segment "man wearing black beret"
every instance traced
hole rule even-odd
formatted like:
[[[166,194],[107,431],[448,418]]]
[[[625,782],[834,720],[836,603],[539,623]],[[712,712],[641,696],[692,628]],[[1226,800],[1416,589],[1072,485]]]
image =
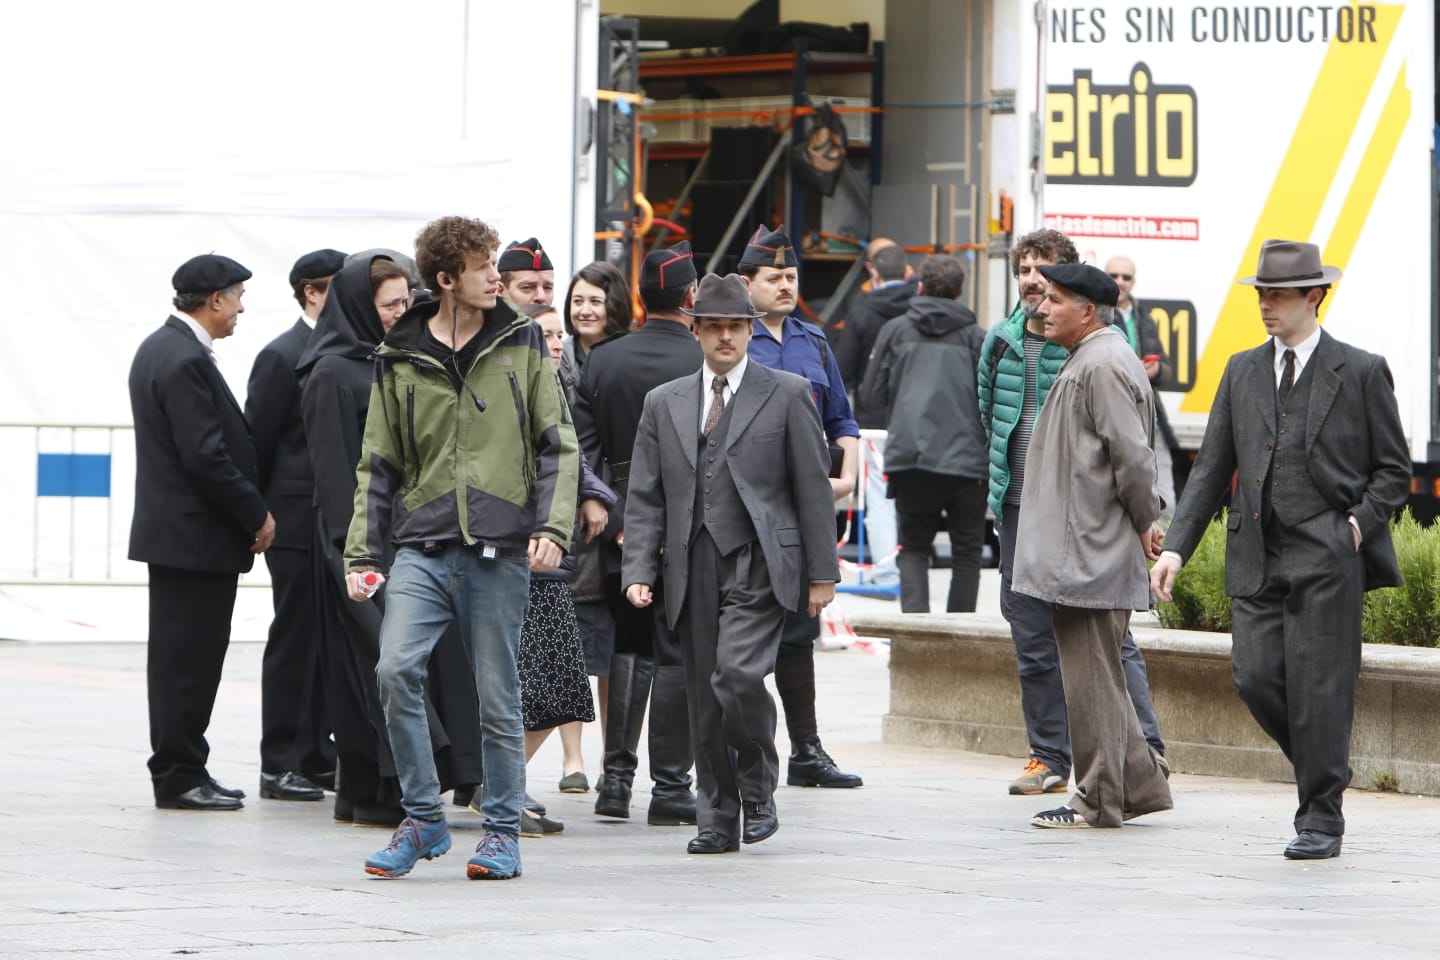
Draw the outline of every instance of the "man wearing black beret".
[[[149,617],[147,676],[152,754],[149,763],[157,808],[206,810],[239,810],[244,792],[219,786],[206,769],[209,750],[205,737],[229,641],[238,574],[250,570],[255,556],[270,548],[277,527],[260,491],[255,451],[247,421],[215,364],[212,342],[233,334],[250,271],[229,258],[208,253],[185,262],[173,275],[175,312],[138,349],[128,375],[138,464],[128,558],[149,565]]]
[[[288,281],[302,314],[296,323],[262,349],[256,357],[248,383],[245,413],[254,437],[260,486],[277,524],[276,539],[265,559],[271,575],[274,614],[262,665],[261,797],[282,800],[322,800],[321,785],[333,787],[335,763],[323,695],[315,619],[316,575],[311,554],[314,482],[300,409],[300,390],[295,370],[328,295],[331,279],[345,263],[345,253],[325,248],[301,256],[292,267]]]
[[[1038,268],[1049,284],[1037,315],[1044,320],[1044,336],[1069,350],[1036,421],[1026,464],[1013,576],[1013,591],[1050,603],[1068,713],[1075,790],[1067,805],[1035,814],[1031,824],[1044,828],[1119,827],[1124,820],[1173,807],[1163,765],[1145,738],[1127,688],[1121,650],[1132,611],[1150,608],[1147,560],[1160,556],[1159,503],[1154,445],[1156,425],[1153,395],[1146,372],[1125,338],[1112,327],[1119,288],[1103,271],[1086,264],[1055,264]]]
[[[549,305],[553,303],[554,289],[554,268],[552,262],[536,238],[513,242],[507,246],[498,259],[497,264],[506,298],[518,306],[534,302]]]

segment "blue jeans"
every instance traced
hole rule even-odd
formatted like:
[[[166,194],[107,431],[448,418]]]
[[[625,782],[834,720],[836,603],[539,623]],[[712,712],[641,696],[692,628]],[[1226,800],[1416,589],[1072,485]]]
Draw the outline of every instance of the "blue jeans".
[[[428,556],[417,547],[400,547],[386,583],[386,607],[380,635],[380,655],[376,670],[379,690],[407,816],[438,821],[444,814],[426,714],[425,687],[429,657],[450,623],[456,622],[472,663],[480,708],[481,748],[485,776],[481,798],[486,830],[518,837],[525,784],[524,731],[516,660],[521,628],[528,604],[529,566],[523,556],[486,559],[475,548],[453,543]]]

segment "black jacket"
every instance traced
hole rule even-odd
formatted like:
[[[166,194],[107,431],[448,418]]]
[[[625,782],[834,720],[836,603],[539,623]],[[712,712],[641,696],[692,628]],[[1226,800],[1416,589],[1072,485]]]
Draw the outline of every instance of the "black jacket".
[[[309,343],[296,368],[302,390],[301,407],[313,476],[319,538],[329,555],[331,547],[337,573],[354,507],[356,475],[374,376],[373,351],[385,335],[369,284],[371,257],[349,263],[333,278],[330,292]]]
[[[920,470],[943,475],[980,479],[988,476],[989,447],[979,413],[977,371],[985,335],[970,309],[956,300],[915,296],[906,315],[885,326],[878,339],[860,391],[867,408],[884,412],[888,432],[884,454],[886,471]]]
[[[245,412],[254,439],[261,490],[277,525],[274,548],[310,550],[314,483],[300,408],[300,389],[295,368],[312,334],[311,327],[302,318],[263,348],[255,358],[248,384]]]
[[[1139,343],[1138,356],[1143,357],[1149,355],[1157,355],[1161,357],[1159,373],[1151,381],[1154,394],[1157,423],[1162,439],[1172,451],[1178,450],[1179,446],[1168,420],[1166,410],[1157,393],[1168,384],[1173,374],[1173,366],[1162,346],[1157,325],[1140,302],[1132,302],[1136,320]]]
[[[874,290],[855,299],[840,335],[835,338],[834,351],[847,390],[858,391],[863,380],[867,365],[880,331],[891,319],[904,315],[917,291],[916,281],[911,279]],[[864,411],[866,416],[861,418],[861,426],[883,426],[883,423],[866,423],[870,412]]]
[[[598,475],[613,487],[619,499],[610,512],[610,522],[605,534],[610,541],[622,527],[628,482],[616,478],[628,476],[628,468],[646,394],[655,387],[698,371],[704,362],[703,353],[693,334],[685,326],[671,320],[653,319],[636,331],[613,336],[596,344],[588,356],[574,396],[572,412],[581,453]],[[609,556],[607,566],[618,566],[618,552]],[[616,471],[604,465],[624,464]]]
[[[129,389],[135,430],[136,464],[135,498],[128,555],[131,560],[183,569],[214,572],[247,572],[253,567],[253,538],[265,521],[268,509],[260,492],[255,450],[246,419],[211,357],[185,323],[173,315],[139,346],[130,370]]]

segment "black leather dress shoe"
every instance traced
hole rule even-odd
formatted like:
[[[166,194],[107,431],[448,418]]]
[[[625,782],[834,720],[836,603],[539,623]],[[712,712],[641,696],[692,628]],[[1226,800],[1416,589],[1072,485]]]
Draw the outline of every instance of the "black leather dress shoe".
[[[334,792],[336,788],[336,771],[332,769],[327,771],[315,772],[315,771],[303,773],[304,777],[316,786],[326,791]]]
[[[261,798],[294,801],[318,801],[324,799],[324,791],[298,772],[289,771],[277,774],[260,773],[259,792]]]
[[[743,805],[744,816],[743,843],[750,844],[760,842],[774,834],[778,828],[778,819],[773,801],[747,803]]]
[[[220,811],[238,810],[244,807],[240,799],[217,794],[209,783],[205,783],[191,789],[175,797],[164,798],[156,797],[156,808],[169,809]]]
[[[860,776],[843,772],[824,749],[818,736],[811,736],[792,741],[792,753],[789,758],[786,784],[792,786],[836,788],[854,788],[863,786],[863,780]]]
[[[209,783],[210,789],[216,794],[220,796],[238,800],[245,798],[246,794],[242,789],[225,787],[212,778],[210,778]]]
[[[694,825],[697,821],[695,796],[687,791],[683,796],[652,796],[647,813],[647,824],[652,825],[667,826]]]
[[[1332,835],[1313,830],[1301,830],[1297,837],[1285,848],[1284,855],[1287,859],[1304,860],[1316,860],[1334,858],[1340,855],[1343,837],[1336,835]]]
[[[687,854],[719,854],[739,851],[739,842],[733,839],[728,839],[713,831],[706,831],[701,832],[687,844]]]

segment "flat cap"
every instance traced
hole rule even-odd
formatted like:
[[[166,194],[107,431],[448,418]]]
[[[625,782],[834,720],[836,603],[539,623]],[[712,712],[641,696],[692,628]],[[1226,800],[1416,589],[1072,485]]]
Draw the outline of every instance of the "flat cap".
[[[640,289],[655,291],[688,286],[698,278],[690,245],[687,241],[681,241],[666,249],[658,249],[647,254],[642,266],[639,282]]]
[[[1089,264],[1056,264],[1039,266],[1040,273],[1048,280],[1099,305],[1117,306],[1119,291],[1117,284],[1103,271]]]
[[[231,258],[211,253],[194,257],[182,264],[175,272],[172,278],[172,286],[177,293],[211,293],[250,279],[252,272]]]
[[[346,254],[336,250],[326,248],[307,253],[296,260],[289,274],[289,284],[293,287],[302,281],[315,280],[336,274],[344,266]]]
[[[553,264],[537,240],[533,237],[526,240],[513,242],[507,246],[498,259],[496,267],[500,272],[554,270]]]
[[[774,231],[767,231],[763,225],[758,228],[748,243],[739,261],[739,265],[754,266],[764,266],[780,268],[797,266],[798,264],[793,245],[782,225]]]

